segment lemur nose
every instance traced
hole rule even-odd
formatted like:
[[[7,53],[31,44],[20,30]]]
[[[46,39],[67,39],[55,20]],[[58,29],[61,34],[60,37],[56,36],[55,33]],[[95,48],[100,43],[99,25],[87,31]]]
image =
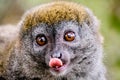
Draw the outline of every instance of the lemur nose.
[[[55,53],[50,56],[53,58],[57,58],[61,59],[62,57],[62,53]]]

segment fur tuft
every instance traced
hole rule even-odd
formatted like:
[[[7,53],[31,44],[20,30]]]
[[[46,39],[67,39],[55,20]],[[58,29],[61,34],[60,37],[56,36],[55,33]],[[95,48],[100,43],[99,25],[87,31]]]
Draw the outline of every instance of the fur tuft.
[[[72,20],[70,21],[78,21],[76,22],[81,23],[87,21],[90,23],[90,17],[85,9],[82,5],[78,5],[77,3],[62,1],[58,1],[54,2],[44,5],[39,6],[35,8],[34,8],[25,14],[23,21],[22,27],[23,25],[23,30],[29,29],[32,26],[34,26],[41,23],[45,23],[49,25],[51,25],[55,23],[57,23],[64,20],[68,21]]]

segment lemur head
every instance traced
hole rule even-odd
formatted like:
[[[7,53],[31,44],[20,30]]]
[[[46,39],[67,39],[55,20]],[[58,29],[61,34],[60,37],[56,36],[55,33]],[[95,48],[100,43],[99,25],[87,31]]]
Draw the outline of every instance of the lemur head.
[[[55,1],[57,2],[52,2],[48,4],[41,5],[30,10],[25,14],[20,24],[21,29],[20,34],[20,42],[22,47],[24,47],[25,53],[22,54],[29,54],[37,64],[43,63],[43,64],[48,67],[43,69],[50,71],[53,75],[64,75],[73,70],[73,68],[78,69],[83,72],[90,68],[87,67],[93,67],[91,66],[98,62],[97,61],[98,56],[97,55],[101,56],[100,51],[101,53],[101,47],[100,49],[101,44],[98,36],[98,22],[96,18],[92,13],[90,10],[83,6],[76,3],[63,1]],[[79,67],[80,68],[76,68],[75,66]],[[90,55],[96,55],[94,56],[90,57],[92,56]],[[42,66],[37,66],[40,67]]]

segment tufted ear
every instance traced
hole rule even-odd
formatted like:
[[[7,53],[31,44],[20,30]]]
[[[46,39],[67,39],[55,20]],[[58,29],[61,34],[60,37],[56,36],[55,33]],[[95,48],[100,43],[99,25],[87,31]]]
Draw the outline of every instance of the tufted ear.
[[[95,17],[93,13],[90,9],[86,8],[85,8],[87,13],[89,14],[89,18],[90,19],[86,20],[87,25],[91,27],[91,28],[94,32],[98,32],[99,30],[100,25],[100,21],[98,20],[96,16]]]
[[[100,42],[100,43],[104,43],[104,38],[100,32],[100,22],[97,18],[96,15],[95,17],[93,13],[90,9],[86,8],[85,8],[88,14],[89,14],[89,18],[91,19],[86,20],[86,23],[89,27],[90,25],[91,30],[96,34],[97,34],[97,37]]]

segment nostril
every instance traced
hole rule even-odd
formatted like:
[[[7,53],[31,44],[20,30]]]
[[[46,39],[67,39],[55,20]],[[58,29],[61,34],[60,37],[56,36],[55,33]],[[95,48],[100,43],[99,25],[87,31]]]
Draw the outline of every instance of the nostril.
[[[60,59],[62,56],[61,52],[58,57]]]
[[[51,57],[52,58],[60,58],[58,59],[62,58],[62,53],[54,53],[56,54],[52,54]]]

